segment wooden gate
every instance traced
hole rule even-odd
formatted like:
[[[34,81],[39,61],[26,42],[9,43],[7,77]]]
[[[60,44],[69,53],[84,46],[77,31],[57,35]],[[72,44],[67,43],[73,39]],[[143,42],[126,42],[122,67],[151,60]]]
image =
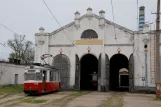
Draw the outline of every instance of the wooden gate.
[[[57,67],[59,69],[60,73],[61,87],[63,89],[69,89],[70,87],[69,83],[70,79],[70,74],[69,76],[70,72],[69,74],[70,70],[70,60],[69,59],[66,55],[62,54],[58,54],[60,55],[56,55],[54,58],[53,62],[53,66]]]
[[[75,58],[76,56],[76,65],[75,68],[76,66],[75,71],[75,88],[76,90],[80,90],[80,63],[78,55],[76,54]]]
[[[131,54],[129,60],[129,92],[134,92],[134,59],[133,54]]]

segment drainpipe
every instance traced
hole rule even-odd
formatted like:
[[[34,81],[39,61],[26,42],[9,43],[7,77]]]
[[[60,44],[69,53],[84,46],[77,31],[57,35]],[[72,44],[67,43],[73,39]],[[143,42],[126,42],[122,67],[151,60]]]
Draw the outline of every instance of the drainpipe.
[[[106,82],[105,75],[106,77],[106,71],[105,67],[106,69],[105,60],[105,47],[104,46],[105,42],[104,38],[105,40],[105,22],[104,18],[106,18],[104,16],[105,12],[103,11],[101,12],[100,10],[100,22],[102,19],[103,23],[100,23],[100,28],[101,28],[103,33],[102,38],[102,42],[103,42],[101,47],[102,47],[101,53],[102,51],[101,62],[101,92],[105,92],[106,90],[105,86]]]
[[[102,50],[101,63],[101,92],[104,92],[105,90],[105,57],[104,46],[102,46]]]
[[[147,64],[147,51],[149,40],[148,35],[146,34],[145,35],[143,39],[144,46],[145,58],[145,86],[148,87],[148,74],[147,71],[148,73]],[[149,30],[149,25],[147,24],[144,25],[144,30],[143,30],[145,34],[146,32],[147,34],[148,28]]]
[[[145,50],[145,84],[146,88],[148,85],[148,81],[147,68],[147,50]]]

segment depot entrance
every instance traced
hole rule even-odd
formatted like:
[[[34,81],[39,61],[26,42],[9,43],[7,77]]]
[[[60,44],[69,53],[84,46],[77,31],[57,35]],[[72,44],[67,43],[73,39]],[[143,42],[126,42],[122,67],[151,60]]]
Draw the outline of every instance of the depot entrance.
[[[94,55],[90,54],[88,54],[84,55],[81,59],[80,64],[80,72],[81,70],[80,75],[80,90],[97,90],[97,81],[98,65],[98,60]]]
[[[113,91],[129,91],[129,74],[128,69],[129,65],[128,63],[128,59],[125,55],[121,54],[115,54],[110,60],[110,90]]]

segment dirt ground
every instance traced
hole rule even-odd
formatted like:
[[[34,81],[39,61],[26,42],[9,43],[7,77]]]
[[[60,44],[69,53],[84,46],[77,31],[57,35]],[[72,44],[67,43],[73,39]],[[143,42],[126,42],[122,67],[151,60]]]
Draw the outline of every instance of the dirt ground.
[[[155,99],[155,95],[153,94],[139,94],[135,93],[119,92],[76,92],[58,92],[54,93],[45,95],[37,96],[27,96],[22,93],[20,94],[0,94],[0,107],[161,107],[161,99],[160,101],[156,101]]]

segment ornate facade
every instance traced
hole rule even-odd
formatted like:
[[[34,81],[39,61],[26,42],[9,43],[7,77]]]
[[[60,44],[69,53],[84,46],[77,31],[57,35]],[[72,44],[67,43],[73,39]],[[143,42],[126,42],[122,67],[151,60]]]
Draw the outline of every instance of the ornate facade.
[[[127,90],[131,92],[144,89],[154,89],[155,85],[154,78],[154,72],[150,68],[150,63],[151,59],[150,55],[150,46],[148,43],[147,60],[145,60],[144,44],[143,39],[147,38],[154,37],[152,33],[149,33],[148,26],[145,27],[143,32],[139,32],[133,31],[105,19],[105,12],[100,10],[99,15],[92,13],[92,9],[88,8],[86,14],[81,16],[79,12],[76,11],[74,21],[50,33],[46,33],[44,28],[40,28],[38,33],[35,34],[35,41],[36,45],[35,52],[35,63],[41,63],[40,55],[46,54],[50,54],[54,56],[54,58],[45,58],[46,62],[59,68],[61,77],[62,88],[67,89],[73,88],[80,90],[89,90],[93,89],[91,83],[92,79],[91,74],[96,73],[97,75],[97,81],[96,86],[98,91],[123,90],[119,85],[121,80],[122,82],[121,84],[127,85]],[[125,67],[128,71],[128,75],[123,76],[119,78],[119,70]],[[145,71],[145,64],[147,64],[147,71]]]

